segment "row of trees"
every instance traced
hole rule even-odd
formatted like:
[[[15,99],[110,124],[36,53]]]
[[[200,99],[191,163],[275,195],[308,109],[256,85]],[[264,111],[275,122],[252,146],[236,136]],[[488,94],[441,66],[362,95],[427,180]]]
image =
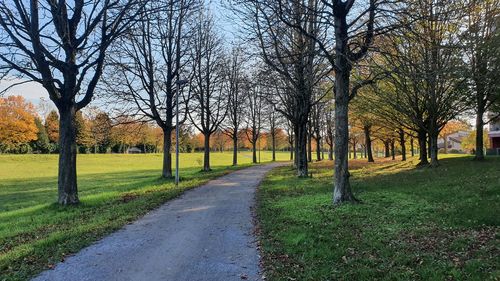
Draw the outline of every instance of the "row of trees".
[[[358,135],[363,135],[369,161],[374,161],[371,150],[373,130],[385,145],[386,157],[398,142],[405,161],[407,138],[418,140],[421,165],[427,165],[438,166],[438,138],[449,122],[469,112],[476,114],[476,160],[484,159],[484,125],[498,116],[485,120],[485,111],[499,112],[500,91],[498,79],[494,78],[498,72],[500,43],[498,30],[500,1],[495,0],[479,1],[468,0],[420,1],[349,0],[345,1],[310,0],[272,1],[247,0],[234,2],[235,10],[240,11],[248,37],[256,42],[256,52],[267,65],[281,83],[277,83],[283,95],[280,99],[283,113],[294,127],[297,158],[295,162],[299,176],[307,176],[307,165],[305,153],[307,129],[311,138],[323,129],[326,142],[333,147],[335,159],[334,204],[357,201],[351,192],[347,162],[349,145],[358,146]],[[324,123],[320,125],[318,111],[326,116]],[[356,133],[355,127],[363,129]]]
[[[96,108],[88,108],[83,114],[82,111],[77,112],[75,119],[76,125],[76,140],[78,153],[128,153],[129,148],[138,148],[144,153],[163,152],[163,131],[153,124],[136,122],[132,119],[126,120],[117,120],[106,113]],[[58,153],[59,137],[59,116],[56,110],[50,111],[45,118],[41,118],[31,103],[26,101],[20,96],[9,96],[0,100],[0,152],[7,153]],[[256,148],[266,150],[280,150],[289,149],[284,130],[277,128],[272,129],[275,135],[271,137],[271,132],[262,127],[258,134],[260,138],[256,141],[251,137],[250,128],[243,128],[238,131],[236,136],[238,142],[237,151]],[[185,124],[180,127],[179,138],[180,152],[204,151],[204,136],[200,133],[196,133],[192,126]],[[232,138],[227,131],[219,130],[213,134],[209,145],[210,151],[226,151],[232,149]],[[173,135],[171,140],[176,143]],[[258,147],[253,146],[258,142]]]
[[[238,149],[239,134],[243,129],[253,148],[255,163],[257,141],[265,122],[271,136],[276,136],[278,126],[285,127],[299,178],[308,176],[308,159],[312,159],[312,141],[317,148],[327,143],[335,162],[333,203],[357,202],[351,191],[348,166],[349,147],[360,145],[355,128],[361,126],[368,159],[373,162],[371,132],[376,126],[387,133],[383,144],[394,151],[396,139],[404,153],[407,136],[419,140],[421,165],[426,165],[429,151],[432,166],[438,166],[437,138],[448,122],[467,110],[473,109],[477,116],[477,158],[482,159],[484,113],[498,106],[498,82],[494,75],[498,69],[498,0],[397,1],[383,0],[232,0],[229,5],[237,18],[245,48],[236,45],[229,49],[209,10],[201,0],[129,0],[56,2],[48,1],[42,5],[33,0],[27,5],[22,1],[13,0],[0,2],[0,77],[27,79],[40,83],[48,92],[59,113],[59,203],[78,204],[76,173],[77,114],[90,103],[95,94],[107,103],[114,118],[127,122],[153,123],[162,131],[164,156],[162,176],[172,177],[171,155],[172,137],[177,118],[182,126],[194,126],[204,137],[204,171],[210,171],[210,138],[218,132],[224,132],[232,139],[234,152]],[[237,165],[237,152],[232,163]]]

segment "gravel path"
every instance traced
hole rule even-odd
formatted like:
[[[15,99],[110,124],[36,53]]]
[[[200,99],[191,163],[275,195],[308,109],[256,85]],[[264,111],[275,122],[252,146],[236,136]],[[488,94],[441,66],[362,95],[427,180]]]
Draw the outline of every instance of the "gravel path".
[[[188,191],[178,198],[170,201],[132,224],[126,226],[121,230],[84,249],[77,254],[68,258],[53,269],[44,272],[34,279],[38,281],[45,280],[55,281],[62,280],[128,280],[201,281],[260,280],[258,252],[255,245],[255,238],[252,234],[253,227],[250,207],[254,204],[255,189],[268,171],[281,164],[275,163],[267,165],[256,166],[237,171],[209,182],[201,187]]]

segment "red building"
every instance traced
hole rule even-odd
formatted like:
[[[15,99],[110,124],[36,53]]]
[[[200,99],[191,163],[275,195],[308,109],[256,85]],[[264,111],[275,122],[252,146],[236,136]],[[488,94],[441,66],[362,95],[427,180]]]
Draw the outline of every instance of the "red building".
[[[496,120],[495,122],[491,122],[489,127],[489,131],[488,136],[490,140],[490,146],[491,150],[496,151],[496,154],[500,153],[500,120]]]
[[[500,149],[500,131],[494,131],[496,132],[491,132],[489,133],[490,143],[492,149]]]

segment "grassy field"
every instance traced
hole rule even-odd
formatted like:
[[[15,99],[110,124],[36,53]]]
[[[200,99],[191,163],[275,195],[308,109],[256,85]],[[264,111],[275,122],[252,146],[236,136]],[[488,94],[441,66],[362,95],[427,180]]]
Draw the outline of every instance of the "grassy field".
[[[314,163],[312,179],[297,179],[290,167],[283,167],[272,172],[263,183],[258,193],[261,242],[267,280],[486,280],[499,280],[500,276],[500,215],[500,158],[490,158],[484,163],[473,162],[471,158],[455,155],[442,160],[439,169],[415,168],[416,160],[406,162],[390,161],[368,165],[364,160],[351,161],[353,188],[357,197],[362,200],[363,204],[332,207],[332,162]]]
[[[88,245],[94,241],[132,221],[182,192],[235,169],[229,166],[232,160],[232,153],[215,153],[211,155],[212,172],[206,173],[200,172],[203,157],[201,153],[181,154],[181,184],[177,190],[172,180],[160,179],[162,158],[161,154],[135,155],[110,154],[106,155],[78,155],[78,180],[81,205],[77,207],[61,207],[54,203],[57,199],[57,155],[0,155],[0,280],[26,280],[42,270],[49,268],[69,255]],[[238,157],[243,168],[251,163],[251,153],[245,152]],[[270,161],[271,157],[270,153],[262,152],[262,162]],[[278,153],[278,160],[288,160],[288,153]]]

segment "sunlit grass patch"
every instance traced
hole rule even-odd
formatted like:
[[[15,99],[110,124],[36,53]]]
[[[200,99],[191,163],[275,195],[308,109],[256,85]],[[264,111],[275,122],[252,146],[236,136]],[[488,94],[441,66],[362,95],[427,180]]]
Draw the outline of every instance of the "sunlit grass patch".
[[[111,154],[103,155],[78,155],[78,181],[81,204],[75,207],[63,207],[56,204],[57,196],[57,155],[0,155],[0,280],[26,280],[44,269],[48,269],[68,255],[74,253],[107,234],[136,219],[187,189],[201,185],[209,180],[239,168],[249,166],[251,161],[251,153],[243,152],[239,155],[241,167],[230,167],[232,160],[232,153],[213,153],[211,156],[213,171],[209,173],[201,173],[202,153],[181,154],[181,183],[177,189],[173,180],[160,179],[162,158],[162,154],[134,155]],[[271,154],[264,151],[261,155],[263,163],[271,160]],[[288,153],[277,153],[278,160],[288,160]]]

